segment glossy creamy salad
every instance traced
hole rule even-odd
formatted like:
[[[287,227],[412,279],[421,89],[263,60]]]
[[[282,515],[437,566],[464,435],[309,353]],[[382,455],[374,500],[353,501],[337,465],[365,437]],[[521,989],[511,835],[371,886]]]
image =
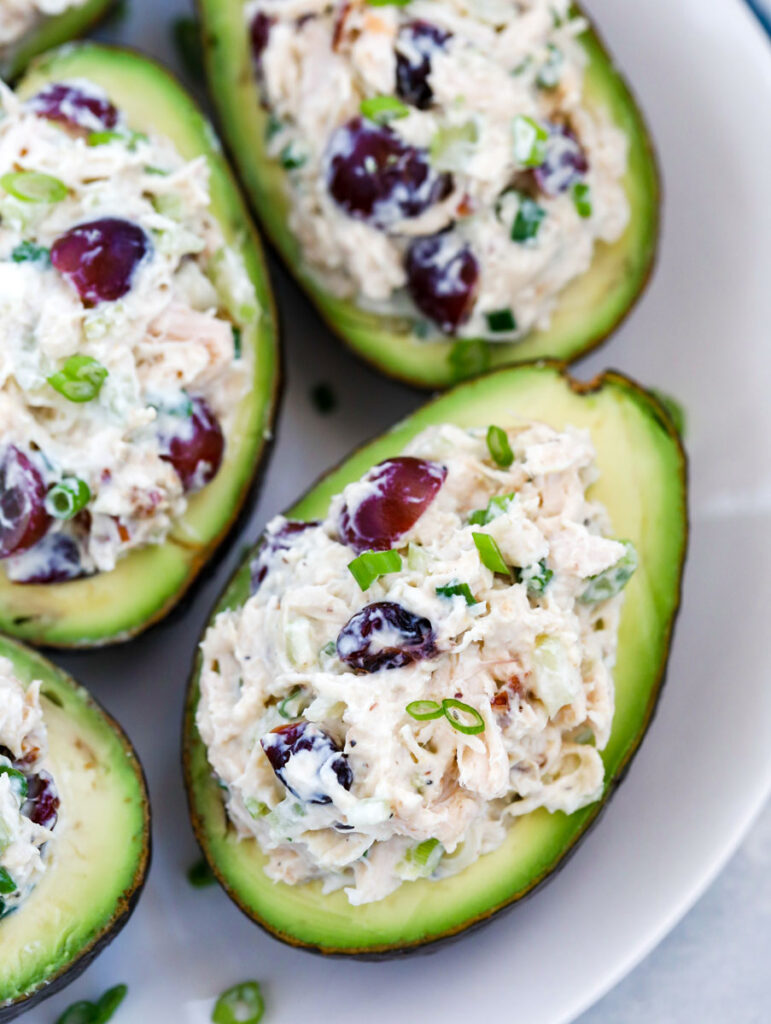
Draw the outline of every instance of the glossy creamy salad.
[[[464,430],[450,425],[429,428],[413,440],[401,456],[384,461],[333,499],[323,523],[272,520],[252,570],[252,594],[242,608],[221,613],[205,635],[197,723],[215,775],[226,792],[227,812],[240,837],[255,837],[266,854],[269,877],[294,885],[320,878],[326,892],[343,886],[352,905],[381,900],[407,879],[440,878],[456,873],[501,843],[517,818],[538,808],[569,813],[601,797],[605,772],[599,752],[609,739],[614,707],[613,669],[623,588],[637,564],[633,546],[612,538],[606,511],[586,494],[598,474],[590,435],[569,427],[560,433],[539,422],[514,427]]]
[[[12,664],[6,658],[0,658],[0,919],[23,903],[45,872],[49,846],[58,819],[59,801],[54,782],[47,769],[47,738],[40,702],[40,682],[34,682],[25,689],[14,673]]]
[[[17,41],[29,31],[37,26],[43,19],[61,14],[69,9],[82,6],[86,0],[0,0],[0,49]]]
[[[291,230],[299,239],[306,262],[326,289],[378,312],[413,316],[418,335],[445,334],[510,341],[548,326],[561,290],[590,267],[596,243],[617,241],[625,228],[630,212],[622,181],[627,161],[625,137],[605,112],[587,108],[583,93],[586,54],[577,39],[586,23],[569,13],[569,0],[418,0],[397,5],[355,0],[251,0],[244,8],[262,100],[270,114],[267,150],[288,172]]]
[[[0,560],[14,582],[57,582],[112,569],[129,550],[164,542],[174,523],[186,510],[189,494],[205,486],[218,471],[251,370],[240,346],[241,328],[258,314],[256,297],[239,255],[227,246],[210,209],[207,160],[184,160],[167,139],[137,134],[103,92],[87,80],[51,84],[26,104],[0,85]]]

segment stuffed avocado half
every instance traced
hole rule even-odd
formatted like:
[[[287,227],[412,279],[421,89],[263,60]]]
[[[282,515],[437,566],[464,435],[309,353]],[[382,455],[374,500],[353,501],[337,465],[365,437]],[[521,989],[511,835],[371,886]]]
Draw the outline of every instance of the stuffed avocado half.
[[[118,933],[130,916],[144,883],[150,860],[150,810],[142,769],[126,736],[85,690],[47,660],[11,639],[0,638],[0,689],[4,698],[0,727],[0,903],[0,1021],[9,1021],[73,980]]]
[[[70,3],[60,3],[60,13],[44,15],[37,12],[36,5],[30,0],[27,4],[23,0],[4,16],[10,18],[10,23],[2,27],[6,30],[0,33],[0,77],[12,80],[22,73],[32,59],[45,51],[82,36],[106,14],[114,4],[115,0],[74,0]]]
[[[6,515],[0,526],[0,627],[15,636],[57,647],[97,646],[129,638],[168,613],[209,560],[246,501],[269,447],[280,382],[276,315],[259,243],[210,125],[178,83],[158,65],[132,52],[86,44],[56,51],[37,61],[13,94],[6,92],[5,144],[24,154],[0,181],[4,223],[0,231],[0,274],[9,278],[3,317],[11,371],[0,384],[0,426],[7,420],[0,460],[0,484]]]
[[[238,0],[200,0],[210,90],[242,178],[269,237],[330,326],[353,350],[389,375],[421,388],[442,388],[485,369],[543,357],[572,360],[601,342],[626,315],[648,279],[657,243],[659,187],[656,165],[643,118],[626,84],[589,23],[577,36],[569,25],[546,25],[547,5],[535,4],[520,32],[497,5],[489,16],[455,2],[398,5],[332,4],[301,19],[294,36],[290,19],[298,13],[255,0],[245,8]],[[482,49],[447,64],[466,26],[477,33]],[[483,50],[495,46],[495,57],[485,61]],[[303,143],[316,130],[315,148]],[[503,25],[488,23],[496,10]]]
[[[192,820],[199,842],[222,885],[246,914],[281,940],[322,953],[379,957],[409,951],[462,932],[523,898],[557,869],[598,815],[627,768],[651,720],[661,688],[678,604],[687,532],[685,460],[677,433],[657,400],[628,379],[612,371],[585,385],[571,379],[560,364],[540,363],[495,371],[434,400],[326,475],[264,535],[225,589],[204,635],[190,687],[184,730],[184,765]],[[218,734],[234,695],[243,695],[240,740]],[[541,520],[536,506],[564,500],[560,514]]]

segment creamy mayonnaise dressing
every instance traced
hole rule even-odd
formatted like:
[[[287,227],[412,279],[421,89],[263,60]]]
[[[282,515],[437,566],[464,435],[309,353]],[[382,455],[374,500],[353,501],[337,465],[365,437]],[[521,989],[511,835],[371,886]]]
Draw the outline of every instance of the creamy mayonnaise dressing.
[[[86,0],[0,0],[0,56],[2,56],[2,48],[16,42],[29,31],[33,29],[45,18],[55,16],[69,9],[82,6]]]
[[[207,159],[184,160],[167,138],[134,133],[121,114],[110,132],[86,104],[60,106],[78,125],[47,119],[42,103],[24,103],[0,84],[0,176],[11,175],[11,185],[0,192],[0,447],[14,446],[31,461],[48,490],[63,481],[82,481],[91,493],[84,512],[71,521],[54,518],[43,543],[3,561],[10,579],[35,578],[50,557],[52,534],[67,534],[67,556],[80,573],[110,571],[128,550],[164,541],[175,520],[187,510],[186,492],[202,484],[199,477],[185,483],[162,449],[164,436],[190,440],[194,428],[191,399],[204,399],[228,443],[240,399],[248,392],[251,354],[237,352],[238,330],[259,314],[256,296],[240,256],[228,246],[211,211]],[[78,224],[117,217],[142,231],[148,250],[134,271],[128,292],[114,301],[85,301],[69,278],[50,264],[53,244]],[[93,359],[107,372],[98,395],[90,401],[74,401],[57,391],[50,380],[72,357]],[[55,178],[65,192],[53,201],[32,201],[13,195],[14,173],[32,171]],[[64,85],[98,104],[109,100],[94,84],[78,80]]]
[[[25,688],[14,674],[11,661],[0,657],[0,749],[0,780],[0,882],[4,890],[14,886],[11,892],[0,891],[0,917],[21,905],[44,874],[48,857],[48,844],[54,832],[34,822],[25,812],[25,798],[20,775],[34,775],[47,765],[47,736],[40,703],[40,681],[35,681]],[[24,763],[23,774],[19,768],[19,761]]]
[[[453,334],[512,341],[535,329],[547,328],[563,287],[590,268],[596,243],[617,241],[627,225],[629,208],[622,181],[627,165],[626,139],[605,110],[587,106],[584,95],[585,53],[577,37],[587,26],[569,13],[569,0],[501,0],[483,3],[460,0],[413,0],[405,5],[369,5],[363,0],[250,0],[244,11],[254,40],[255,18],[262,18],[268,42],[255,63],[261,95],[271,114],[268,152],[286,166],[290,203],[289,226],[300,242],[305,261],[327,289],[382,313],[416,314],[409,297],[408,252],[416,238],[442,233],[442,265],[468,249],[480,267],[472,307]],[[432,97],[423,110],[407,98],[397,116],[386,114],[388,130],[426,155],[433,170],[451,175],[451,190],[417,215],[377,224],[352,216],[329,194],[329,167],[335,153],[334,131],[363,112],[362,102],[397,93],[397,61],[419,65],[424,56],[431,62],[427,82]],[[539,169],[522,157],[529,143],[519,137],[525,116],[549,134],[547,163]],[[586,166],[577,170],[559,149],[570,148],[564,130],[577,142]],[[436,332],[436,325],[419,319],[420,334]],[[431,26],[417,38],[411,26]]]
[[[269,523],[266,543],[253,568],[253,593],[242,608],[220,613],[205,635],[197,722],[214,773],[226,791],[227,812],[240,837],[255,837],[266,854],[268,876],[292,884],[321,879],[326,891],[343,886],[353,905],[381,899],[408,879],[452,875],[501,843],[516,818],[537,808],[569,813],[601,797],[605,773],[599,753],[609,739],[614,708],[613,671],[623,585],[633,570],[629,546],[609,537],[608,516],[585,492],[598,475],[590,434],[568,426],[562,433],[538,422],[506,431],[514,458],[506,469],[492,459],[484,430],[466,430],[450,425],[429,428],[413,440],[403,454],[428,461],[445,476],[434,497],[411,528],[389,546],[400,554],[401,569],[381,576],[363,592],[348,566],[356,553],[343,541],[344,523],[374,497],[387,499],[369,474],[333,499],[325,521],[289,531],[282,516]],[[349,626],[363,608],[384,603],[422,625],[421,654],[409,663],[372,670],[350,667],[361,637]],[[370,637],[369,656],[406,642],[394,616]],[[482,561],[475,533],[492,537],[508,571],[496,574]],[[416,719],[447,701],[458,701],[468,709]]]

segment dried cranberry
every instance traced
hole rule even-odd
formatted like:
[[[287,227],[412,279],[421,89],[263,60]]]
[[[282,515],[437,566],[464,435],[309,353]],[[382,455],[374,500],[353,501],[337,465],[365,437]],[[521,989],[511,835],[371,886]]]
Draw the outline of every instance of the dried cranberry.
[[[16,447],[10,445],[0,456],[0,559],[26,550],[35,545],[45,535],[50,523],[50,518],[45,509],[46,488],[42,475],[27,456]]]
[[[277,552],[289,549],[295,539],[307,530],[319,526],[319,521],[297,521],[285,520],[279,528],[271,532],[266,532],[257,555],[250,564],[251,580],[251,593],[255,594],[267,575],[272,559]]]
[[[360,482],[366,486],[366,494],[354,509],[346,505],[341,510],[339,530],[344,541],[358,552],[369,550],[387,550],[415,524],[435,498],[447,475],[447,469],[440,464],[409,456],[399,456],[376,465]]]
[[[97,92],[89,93],[73,85],[62,83],[51,83],[29,101],[28,107],[35,113],[44,118],[65,124],[72,128],[94,131],[109,130],[115,127],[119,118],[118,110],[105,95],[101,95]]]
[[[408,289],[414,303],[423,314],[438,325],[446,334],[453,334],[469,318],[476,300],[479,276],[479,263],[470,248],[451,232],[416,239],[409,248],[406,265]]]
[[[437,50],[442,48],[451,35],[437,26],[422,20],[416,20],[406,25],[401,30],[398,37],[396,74],[397,94],[405,101],[421,109],[430,108],[433,98],[433,91],[428,81],[432,68],[432,56]]]
[[[51,829],[55,826],[60,802],[52,777],[45,770],[36,774],[27,776],[28,788],[27,800],[23,808],[23,813],[33,822],[43,827]]]
[[[73,538],[64,533],[48,533],[30,550],[15,557],[8,569],[8,576],[14,583],[27,584],[57,583],[72,580],[84,575],[79,547]]]
[[[340,127],[332,136],[328,153],[329,166],[328,185],[331,195],[347,214],[359,219],[370,220],[382,229],[402,219],[416,216],[448,195],[452,188],[452,178],[446,174],[437,174],[431,167],[425,151],[407,144],[391,129],[357,117]]]
[[[375,671],[399,668],[421,660],[432,658],[438,654],[432,624],[428,619],[413,614],[395,602],[379,602],[367,606],[351,618],[341,631],[337,640],[337,652],[343,662],[356,670],[370,673]]]
[[[85,305],[94,305],[102,301],[114,301],[121,298],[130,290],[135,269],[148,252],[149,242],[143,230],[137,224],[118,218],[105,218],[76,225],[59,237],[51,247],[51,260],[54,267],[72,281]]]
[[[350,790],[353,783],[353,774],[347,757],[331,736],[316,725],[303,721],[278,727],[261,738],[261,745],[277,776],[290,792],[303,802],[319,804],[332,803],[330,792],[331,775],[346,790]]]
[[[263,54],[269,42],[270,31],[274,21],[269,16],[259,10],[251,22],[250,31],[250,37],[252,56],[256,67],[260,66]]]
[[[162,458],[171,463],[179,476],[186,491],[198,490],[210,482],[219,470],[223,455],[225,442],[221,426],[205,400],[198,396],[191,398],[191,411],[188,417],[165,417],[159,437]]]
[[[545,161],[533,170],[533,175],[538,186],[543,193],[550,196],[555,196],[565,191],[588,170],[588,160],[575,134],[566,126],[552,126],[550,135],[545,145]]]

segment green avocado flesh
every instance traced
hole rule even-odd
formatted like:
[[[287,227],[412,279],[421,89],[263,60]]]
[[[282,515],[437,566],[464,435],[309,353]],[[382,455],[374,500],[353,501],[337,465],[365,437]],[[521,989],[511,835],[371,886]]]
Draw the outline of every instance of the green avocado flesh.
[[[591,431],[601,476],[589,494],[607,507],[615,535],[633,541],[639,556],[639,567],[625,591],[615,673],[616,709],[610,741],[602,754],[607,774],[604,799],[569,816],[540,810],[517,820],[503,845],[455,876],[441,881],[420,880],[403,884],[396,892],[377,903],[353,908],[342,891],[323,896],[319,882],[295,887],[270,881],[261,869],[265,860],[255,840],[239,840],[226,821],[221,792],[209,768],[205,749],[195,727],[200,661],[188,695],[185,732],[185,768],[192,819],[200,842],[212,866],[228,893],[251,918],[283,940],[327,953],[381,955],[405,951],[458,933],[522,898],[555,870],[595,819],[639,745],[652,716],[661,687],[679,595],[687,532],[685,459],[678,436],[662,407],[646,392],[622,376],[611,372],[584,386],[572,381],[559,364],[527,364],[496,372],[459,387],[428,404],[380,438],[362,448],[317,483],[286,515],[301,519],[324,518],[331,498],[381,460],[398,454],[410,439],[430,425],[450,422],[465,427],[495,424],[505,427],[526,420],[543,420],[559,430],[570,424]],[[213,612],[241,606],[248,599],[251,553],[233,578]]]
[[[244,503],[270,440],[280,378],[276,316],[260,245],[210,125],[178,83],[160,66],[131,52],[89,44],[59,50],[37,62],[18,88],[21,95],[30,96],[52,81],[83,78],[101,85],[118,108],[124,111],[132,129],[167,136],[184,157],[206,156],[210,169],[211,209],[220,224],[227,243],[240,252],[254,286],[260,308],[259,316],[244,326],[241,337],[244,355],[253,354],[254,377],[251,389],[240,405],[220,470],[212,482],[190,498],[186,514],[175,525],[166,543],[133,551],[121,560],[114,571],[60,584],[11,584],[0,565],[0,630],[36,643],[62,647],[96,646],[127,639],[163,616],[179,599],[214,552]]]
[[[58,15],[46,17],[32,30],[28,32],[13,44],[7,47],[0,47],[0,77],[11,81],[23,72],[25,68],[33,58],[47,50],[70,41],[86,33],[88,29],[103,17],[113,5],[114,0],[87,0],[82,5],[66,10]]]
[[[212,97],[218,109],[223,130],[253,204],[270,239],[331,328],[361,356],[389,375],[421,388],[446,388],[459,378],[450,357],[454,341],[441,339],[428,341],[416,337],[409,319],[378,315],[326,293],[303,263],[300,245],[287,228],[290,203],[286,173],[277,161],[267,157],[265,143],[269,113],[261,107],[252,67],[242,0],[200,0],[208,77]],[[628,167],[624,182],[631,213],[628,228],[615,244],[597,243],[591,269],[564,289],[547,330],[532,333],[518,343],[489,343],[489,366],[494,367],[545,357],[571,361],[600,343],[620,322],[641,292],[651,271],[658,235],[659,184],[656,165],[643,118],[629,90],[595,33],[590,29],[581,36],[588,60],[585,82],[585,101],[590,109],[605,110],[628,139]]]
[[[142,769],[127,738],[84,689],[41,656],[11,640],[0,637],[0,657],[11,659],[16,676],[24,683],[41,679],[41,702],[48,735],[50,759],[61,802],[60,815],[54,833],[47,870],[26,901],[0,922],[0,1021],[7,1021],[73,979],[126,922],[144,882],[150,858],[150,812]]]

